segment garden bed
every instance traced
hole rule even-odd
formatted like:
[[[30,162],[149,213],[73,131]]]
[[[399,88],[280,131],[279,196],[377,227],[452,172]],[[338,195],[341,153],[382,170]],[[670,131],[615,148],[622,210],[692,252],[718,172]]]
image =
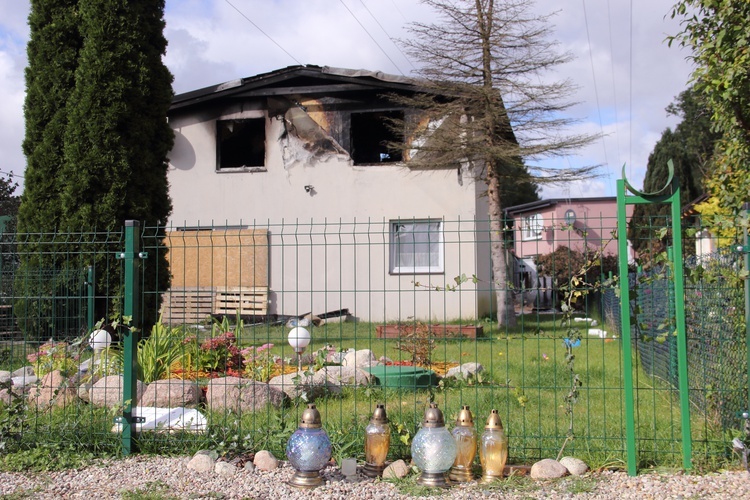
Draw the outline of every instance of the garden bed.
[[[434,338],[466,338],[475,339],[483,336],[483,326],[468,325],[428,324],[430,335]],[[415,326],[410,324],[387,324],[376,326],[376,332],[377,338],[398,338],[407,336],[411,334],[415,331]]]

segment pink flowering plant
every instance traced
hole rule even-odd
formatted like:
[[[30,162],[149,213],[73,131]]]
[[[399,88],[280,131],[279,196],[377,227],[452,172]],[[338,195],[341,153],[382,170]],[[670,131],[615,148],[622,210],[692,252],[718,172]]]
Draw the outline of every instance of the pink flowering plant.
[[[240,351],[244,361],[244,368],[243,375],[250,379],[264,382],[268,381],[279,358],[271,355],[270,351],[275,345],[271,343],[267,343],[260,346],[250,346]]]
[[[65,342],[58,342],[50,341],[40,346],[36,353],[27,354],[27,360],[33,365],[36,376],[40,378],[53,371],[58,370],[65,376],[71,376],[78,368],[79,354],[70,346]]]
[[[211,372],[225,372],[228,374],[233,374],[242,371],[243,365],[243,357],[237,344],[235,334],[230,331],[226,331],[201,343],[198,353],[198,361],[199,369]]]

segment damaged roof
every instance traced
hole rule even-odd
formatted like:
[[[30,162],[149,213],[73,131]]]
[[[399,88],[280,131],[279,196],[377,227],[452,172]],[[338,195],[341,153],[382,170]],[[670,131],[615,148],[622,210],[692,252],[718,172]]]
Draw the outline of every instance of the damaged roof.
[[[415,91],[415,80],[402,76],[388,74],[378,71],[359,69],[334,68],[325,66],[305,65],[295,65],[263,74],[235,80],[176,95],[172,100],[171,111],[214,100],[230,98],[263,97],[299,94],[328,93],[367,90],[396,91],[400,90]]]

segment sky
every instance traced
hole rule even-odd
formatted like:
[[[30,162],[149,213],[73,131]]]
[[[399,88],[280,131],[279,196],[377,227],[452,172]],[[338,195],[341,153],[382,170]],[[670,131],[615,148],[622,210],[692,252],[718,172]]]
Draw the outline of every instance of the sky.
[[[679,22],[670,16],[673,0],[538,0],[533,8],[541,14],[555,13],[551,21],[559,48],[574,55],[573,61],[557,68],[554,78],[569,79],[578,88],[568,116],[578,121],[569,131],[599,134],[603,137],[573,156],[547,161],[543,165],[567,167],[601,165],[598,178],[542,188],[543,198],[613,196],[624,165],[630,184],[641,187],[649,154],[666,127],[674,127],[679,121],[664,110],[688,84],[691,68],[686,50],[665,43],[666,36],[679,32]],[[167,0],[165,9],[167,52],[164,61],[174,75],[174,90],[177,94],[298,64],[307,64],[372,70],[408,75],[414,66],[391,40],[408,37],[406,26],[411,22],[429,20],[432,13],[417,0]],[[21,147],[24,132],[23,105],[25,92],[24,69],[27,63],[26,50],[29,34],[27,19],[30,8],[29,0],[0,0],[0,125],[0,175],[13,173],[22,190],[25,159]]]

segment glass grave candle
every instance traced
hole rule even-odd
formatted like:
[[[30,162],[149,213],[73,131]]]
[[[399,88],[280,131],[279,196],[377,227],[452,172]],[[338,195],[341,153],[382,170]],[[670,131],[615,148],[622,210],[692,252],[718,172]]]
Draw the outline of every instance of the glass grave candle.
[[[445,474],[451,467],[455,460],[457,451],[454,438],[445,426],[442,412],[438,408],[436,403],[430,403],[430,407],[426,409],[422,426],[413,439],[411,447],[412,457],[416,465],[423,472],[417,479],[418,484],[431,487],[449,487]]]
[[[299,427],[292,435],[287,443],[286,450],[286,456],[296,472],[289,482],[291,486],[302,489],[308,489],[315,488],[323,483],[320,472],[328,463],[332,455],[332,446],[328,435],[322,427],[320,414],[314,404],[308,404],[307,408],[303,413]]]

